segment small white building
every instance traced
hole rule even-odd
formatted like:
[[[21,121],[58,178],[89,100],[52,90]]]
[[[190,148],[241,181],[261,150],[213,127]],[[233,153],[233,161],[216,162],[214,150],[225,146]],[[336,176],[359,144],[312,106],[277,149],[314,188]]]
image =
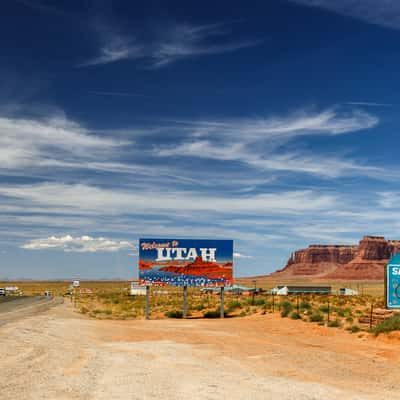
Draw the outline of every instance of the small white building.
[[[350,296],[354,296],[359,294],[360,293],[356,290],[349,288],[340,288],[339,291],[339,295]]]
[[[271,294],[276,295],[288,295],[288,287],[286,286],[278,286],[272,289],[271,290]]]

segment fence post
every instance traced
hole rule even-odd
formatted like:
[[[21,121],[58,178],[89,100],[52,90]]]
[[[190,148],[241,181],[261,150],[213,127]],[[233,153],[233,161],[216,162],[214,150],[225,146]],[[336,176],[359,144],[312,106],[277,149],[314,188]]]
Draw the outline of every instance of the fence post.
[[[372,300],[371,304],[370,315],[370,329],[372,329],[372,325],[373,311],[373,307],[374,305]]]
[[[329,325],[330,319],[330,306],[329,297],[328,300],[328,305],[327,303],[328,307],[328,312],[327,321]]]
[[[150,298],[150,286],[148,285],[146,285],[146,294],[145,311],[145,319],[148,320],[149,320],[149,316]]]
[[[187,318],[187,285],[183,286],[183,318]]]
[[[224,318],[224,288],[225,287],[221,286],[220,297],[220,318]]]

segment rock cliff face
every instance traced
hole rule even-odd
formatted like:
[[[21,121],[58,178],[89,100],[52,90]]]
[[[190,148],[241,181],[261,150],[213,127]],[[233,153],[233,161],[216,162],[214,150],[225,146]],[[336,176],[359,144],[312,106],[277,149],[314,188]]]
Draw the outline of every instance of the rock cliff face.
[[[296,251],[292,254],[284,268],[272,274],[274,276],[303,276],[336,279],[362,280],[363,279],[383,279],[384,267],[387,263],[391,255],[400,251],[400,241],[396,240],[387,240],[383,237],[377,236],[366,236],[356,245],[352,246],[340,245],[310,245],[308,248]]]

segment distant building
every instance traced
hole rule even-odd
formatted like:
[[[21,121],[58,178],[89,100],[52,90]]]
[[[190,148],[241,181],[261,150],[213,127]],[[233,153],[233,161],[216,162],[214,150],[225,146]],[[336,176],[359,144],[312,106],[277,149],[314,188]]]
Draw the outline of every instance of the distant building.
[[[258,288],[251,288],[240,285],[234,284],[233,285],[224,287],[224,292],[238,294],[245,294],[249,295],[253,293],[258,294],[261,290]],[[206,293],[220,293],[220,287],[207,287],[201,289],[201,292]]]
[[[328,295],[332,293],[332,288],[329,286],[285,286],[281,285],[271,289],[271,294],[280,295],[303,294],[315,294]]]
[[[359,293],[358,291],[350,288],[340,288],[339,291],[339,295],[347,296],[351,296],[358,295]]]

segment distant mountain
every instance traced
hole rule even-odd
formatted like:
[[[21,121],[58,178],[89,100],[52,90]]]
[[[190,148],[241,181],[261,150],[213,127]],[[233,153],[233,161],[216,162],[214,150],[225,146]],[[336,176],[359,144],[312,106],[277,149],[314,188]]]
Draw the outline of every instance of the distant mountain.
[[[272,277],[311,277],[331,279],[356,280],[382,280],[384,277],[384,268],[391,256],[391,255],[400,251],[400,240],[387,240],[381,236],[364,236],[358,245],[310,245],[308,248],[295,251],[291,256],[284,268],[271,274]]]

